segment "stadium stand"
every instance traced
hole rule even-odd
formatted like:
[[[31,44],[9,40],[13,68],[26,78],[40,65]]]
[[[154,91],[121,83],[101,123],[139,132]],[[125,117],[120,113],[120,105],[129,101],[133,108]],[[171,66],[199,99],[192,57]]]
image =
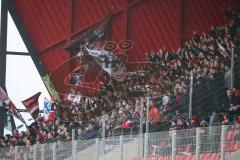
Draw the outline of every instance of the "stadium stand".
[[[45,159],[75,159],[79,156],[85,160],[99,159],[99,157],[106,160],[122,159],[133,160],[196,160],[198,155],[201,160],[222,160],[240,152],[240,45],[239,41],[240,35],[239,17],[231,20],[228,24],[220,26],[212,26],[210,33],[194,34],[180,49],[172,50],[162,48],[158,51],[151,51],[151,53],[145,53],[146,63],[137,65],[138,70],[133,72],[122,82],[116,81],[108,75],[103,75],[98,95],[90,97],[81,95],[72,89],[65,99],[55,100],[52,105],[56,112],[54,120],[46,122],[41,116],[24,132],[13,131],[13,135],[8,135],[0,138],[0,158],[5,159]],[[189,99],[191,72],[193,76],[192,118],[188,116]],[[70,80],[73,87],[81,84],[78,73],[74,73]],[[234,85],[231,89],[231,60],[234,54]],[[149,133],[145,133],[147,129],[147,116],[150,121]],[[149,114],[146,113],[148,104],[150,107]]]
[[[169,53],[162,50],[156,53],[151,54],[148,59],[151,64],[142,69],[146,75],[132,79],[130,78],[123,83],[112,82],[107,76],[98,98],[84,98],[78,103],[69,100],[64,105],[69,108],[72,115],[76,114],[82,111],[83,113],[90,109],[91,114],[71,122],[65,122],[58,118],[51,122],[46,123],[40,119],[37,123],[38,128],[30,127],[28,131],[20,133],[15,130],[13,136],[7,136],[1,139],[1,147],[10,147],[10,153],[13,146],[28,146],[32,144],[40,144],[64,141],[66,142],[71,140],[71,130],[76,128],[76,139],[90,139],[99,137],[102,123],[106,122],[106,136],[114,136],[113,130],[121,129],[121,133],[129,134],[130,128],[135,128],[138,133],[140,112],[139,107],[140,101],[139,97],[146,95],[144,91],[140,96],[132,97],[128,94],[134,91],[140,91],[146,82],[150,86],[158,86],[160,95],[154,96],[155,90],[151,90],[150,97],[153,97],[151,104],[159,109],[161,120],[158,122],[163,130],[169,130],[169,125],[164,126],[160,125],[173,120],[170,130],[178,130],[190,128],[207,127],[210,122],[210,115],[205,114],[214,111],[218,113],[219,117],[212,125],[222,124],[226,125],[235,123],[238,127],[239,121],[239,90],[235,89],[231,90],[227,90],[228,86],[224,86],[224,82],[220,80],[219,76],[223,79],[224,74],[229,70],[231,53],[232,48],[238,48],[235,43],[236,35],[229,33],[230,28],[233,24],[223,27],[215,27],[209,34],[201,36],[195,35],[194,38],[186,43],[186,47],[174,53]],[[206,104],[198,101],[195,105],[202,104],[199,106],[194,106],[193,112],[199,114],[192,117],[191,121],[186,121],[186,116],[180,116],[187,112],[187,105],[181,104],[188,92],[190,70],[193,70],[195,77],[195,88],[197,96],[201,95],[202,99]],[[227,143],[226,145],[229,152],[239,148],[239,144],[234,141],[239,134],[239,130],[230,130],[227,133],[226,139]],[[201,154],[201,157],[207,157],[204,159],[219,159],[220,155],[215,152],[220,150],[215,145],[213,153]],[[196,147],[190,143],[186,146],[181,146],[177,147],[177,153],[187,153]],[[185,155],[177,155],[177,159],[190,159]],[[63,103],[55,102],[56,108],[60,108]],[[155,131],[158,125],[152,124],[151,131]],[[158,152],[159,146],[155,144],[154,155]],[[191,135],[182,138],[180,132],[177,138],[182,139],[191,137]],[[167,159],[167,157],[157,157],[149,158],[151,159]],[[88,120],[80,123],[76,122],[80,120]],[[161,78],[162,84],[156,83]],[[152,74],[159,70],[159,74]],[[174,83],[167,84],[168,80]],[[143,109],[146,110],[146,101]],[[160,146],[167,147],[166,143]],[[5,156],[11,157],[13,153]],[[187,142],[193,140],[181,140]],[[204,87],[210,83],[208,88]],[[239,58],[238,53],[235,58]],[[168,69],[163,69],[165,65]],[[206,117],[202,118],[203,114]],[[115,103],[117,107],[114,108]],[[169,149],[165,148],[167,152]]]

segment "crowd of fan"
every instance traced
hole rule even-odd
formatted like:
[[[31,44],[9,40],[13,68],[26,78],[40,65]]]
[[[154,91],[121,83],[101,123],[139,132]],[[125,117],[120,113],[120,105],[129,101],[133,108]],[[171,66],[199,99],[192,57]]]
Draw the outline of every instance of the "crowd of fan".
[[[234,28],[234,24],[221,27],[213,27],[209,34],[200,36],[194,33],[192,40],[185,42],[185,48],[170,52],[163,50],[147,54],[147,60],[151,63],[148,65],[141,65],[140,70],[141,74],[137,77],[129,78],[125,81],[120,83],[106,78],[106,79],[98,98],[87,99],[87,102],[76,105],[72,111],[76,113],[81,112],[91,111],[93,116],[87,116],[86,120],[90,120],[93,125],[101,126],[102,122],[106,122],[106,128],[111,130],[128,121],[132,121],[137,126],[139,122],[140,112],[139,97],[146,96],[148,90],[149,95],[152,99],[159,110],[161,114],[161,122],[165,122],[174,119],[172,128],[182,128],[177,125],[190,126],[196,126],[205,125],[210,122],[210,115],[206,113],[214,111],[218,113],[218,119],[222,119],[230,118],[230,123],[234,123],[238,114],[239,106],[239,90],[233,89],[235,102],[228,102],[230,97],[226,96],[226,91],[229,86],[228,75],[230,71],[231,59],[231,53],[234,48],[236,58],[239,58],[239,46],[238,42],[239,34],[239,30]],[[178,117],[179,114],[187,113],[188,103],[183,103],[188,92],[191,70],[194,75],[194,90],[196,91],[194,98],[203,97],[202,101],[192,105],[196,109],[192,112],[199,113],[206,116],[199,118],[194,117],[192,120],[184,120],[184,117]],[[143,110],[146,111],[146,103]],[[216,115],[212,121],[216,121]],[[111,110],[111,114],[106,114]],[[198,120],[203,119],[201,123]],[[227,92],[233,92],[229,90]]]
[[[146,123],[146,96],[151,97],[151,107],[155,106],[159,111],[161,120],[157,123],[150,122],[152,129],[172,121],[169,130],[201,127],[205,127],[209,125],[213,125],[213,121],[222,124],[229,124],[234,123],[240,125],[240,90],[235,89],[231,90],[227,90],[228,84],[224,85],[224,76],[230,71],[231,59],[231,50],[239,51],[239,46],[238,41],[240,34],[239,28],[234,28],[234,23],[221,27],[213,27],[210,33],[201,35],[194,33],[193,38],[185,43],[184,47],[175,51],[168,51],[161,49],[157,52],[153,52],[146,54],[146,58],[149,63],[140,67],[141,74],[131,77],[120,83],[111,79],[106,77],[98,97],[81,97],[77,92],[78,100],[75,101],[76,96],[74,92],[70,93],[68,98],[69,102],[64,104],[57,102],[54,103],[57,109],[60,105],[64,108],[70,108],[69,116],[74,117],[68,122],[61,117],[56,118],[55,120],[46,123],[39,118],[36,123],[23,132],[14,131],[12,136],[8,135],[4,137],[0,138],[0,147],[31,145],[31,144],[48,143],[59,141],[67,141],[71,140],[72,129],[76,129],[76,138],[93,138],[98,136],[103,125],[105,125],[107,135],[111,136],[117,132],[127,131],[134,126],[139,129],[140,116],[142,112],[143,124]],[[186,99],[189,89],[191,71],[193,72],[194,78],[194,88],[198,91],[197,98],[200,94],[204,97],[205,92],[210,93],[206,96],[210,101],[211,105],[207,104],[204,106],[196,106],[202,109],[203,113],[193,116],[192,119],[187,119],[186,116],[180,116],[187,112],[188,103],[183,103]],[[210,118],[209,111],[215,111],[218,116],[214,116],[215,118]],[[240,52],[235,52],[235,57],[238,58]],[[143,110],[140,109],[143,101]],[[205,86],[209,83],[210,87]],[[197,105],[202,104],[199,101]],[[194,112],[199,113],[197,109]]]

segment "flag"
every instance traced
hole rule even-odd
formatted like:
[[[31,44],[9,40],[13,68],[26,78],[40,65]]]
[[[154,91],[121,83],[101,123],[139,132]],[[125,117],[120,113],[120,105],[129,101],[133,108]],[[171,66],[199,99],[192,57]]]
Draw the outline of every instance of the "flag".
[[[96,49],[102,49],[106,43],[107,42],[111,40],[111,35],[112,17],[112,13],[109,13],[106,17],[99,22],[83,31],[74,39],[66,44],[64,48],[68,51],[74,55],[76,55],[80,53],[78,52],[83,52],[83,48],[87,47],[91,49],[95,48]]]
[[[37,118],[39,113],[39,107],[38,100],[41,93],[42,92],[39,92],[37,93],[31,97],[23,101],[22,100],[23,105],[27,108],[28,111],[36,121]]]
[[[116,128],[121,129],[126,129],[131,128],[134,124],[134,122],[129,120],[127,121],[118,127]]]
[[[2,100],[6,98],[7,98],[7,97],[6,93],[2,87],[0,87],[0,99]]]
[[[51,110],[49,115],[47,121],[53,121],[54,119],[55,114],[54,110]]]
[[[101,50],[96,50],[90,49],[86,47],[85,50],[86,48],[87,53],[93,57],[94,57],[96,63],[98,63],[104,71],[117,80],[122,81],[127,77],[126,67],[124,63],[114,54],[111,52],[103,49]]]
[[[14,104],[15,103],[10,102],[8,105],[8,106],[10,113],[23,123],[26,124],[25,120],[23,118],[19,112],[19,111]]]
[[[2,87],[0,85],[0,99],[5,105],[9,105],[7,104],[11,102],[11,101],[6,93]]]
[[[58,92],[56,90],[48,74],[46,74],[46,75],[42,77],[44,83],[46,87],[50,94],[54,96],[57,101],[59,98]]]
[[[17,131],[18,130],[22,128],[23,126],[24,128],[24,124],[20,124],[19,126],[16,126]]]
[[[102,70],[117,80],[121,81],[125,79],[126,77],[126,70],[125,63],[117,56],[112,52],[113,48],[110,46],[112,45],[111,41],[112,13],[109,13],[103,20],[89,28],[80,33],[78,37],[69,42],[65,47],[66,50],[75,55],[83,55],[85,61],[89,61],[89,64],[97,66],[100,66]],[[88,67],[91,68],[95,68],[93,67]]]
[[[13,118],[15,123],[16,129],[19,131],[21,131],[27,128],[25,126],[27,125],[21,121],[16,117],[13,115]]]
[[[43,135],[36,126],[33,126],[34,131],[36,135],[39,139],[42,139],[43,137]]]
[[[4,107],[10,111],[10,114],[14,116],[19,120],[25,124],[25,122],[23,118],[14,104],[8,96],[7,94],[1,86],[0,89],[0,100],[4,103]]]
[[[45,98],[44,105],[44,118],[45,122],[52,121],[54,118],[54,106],[52,102]]]

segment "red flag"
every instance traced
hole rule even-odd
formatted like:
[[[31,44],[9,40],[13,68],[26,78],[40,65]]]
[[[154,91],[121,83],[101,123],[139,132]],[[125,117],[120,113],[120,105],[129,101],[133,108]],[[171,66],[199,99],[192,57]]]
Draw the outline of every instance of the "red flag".
[[[28,112],[31,114],[34,119],[37,119],[39,112],[39,107],[38,100],[41,93],[42,92],[39,92],[37,93],[31,97],[23,101],[22,100],[23,105],[27,108]]]
[[[33,126],[34,131],[39,139],[40,139],[44,136],[43,135],[39,130],[38,128],[34,126],[34,128]]]
[[[83,76],[80,79],[81,82],[79,86],[83,87],[83,90],[89,86],[89,83],[95,84],[94,88],[98,87],[97,86],[97,83],[95,83],[98,79],[102,69],[102,66],[98,63],[97,58],[94,57],[89,54],[86,48],[93,50],[102,50],[108,48],[107,45],[108,41],[111,41],[112,15],[110,12],[107,16],[97,23],[79,33],[76,38],[67,43],[64,48],[71,53],[72,56],[80,55],[82,56],[82,60],[79,64],[79,59],[77,63],[73,61],[71,65],[71,71],[75,71],[78,68],[82,66],[88,66],[86,67],[88,68],[83,70],[85,71],[79,75]],[[78,84],[76,80],[75,84]],[[81,91],[82,94],[85,91]]]
[[[54,111],[50,111],[50,113],[48,117],[47,121],[53,121],[55,114],[55,112]]]
[[[126,121],[126,122],[118,127],[120,129],[127,129],[133,126],[134,122],[130,121]]]
[[[126,74],[127,68],[126,70],[125,62],[118,56],[113,52],[116,48],[116,44],[112,40],[111,30],[112,26],[112,11],[106,17],[97,23],[79,33],[76,38],[67,43],[64,48],[71,53],[72,56],[81,55],[82,59],[81,63],[79,65],[79,60],[71,65],[72,66],[71,71],[73,71],[82,66],[87,65],[87,69],[81,75],[81,81],[80,86],[86,86],[90,83],[95,83],[95,89],[97,87],[97,83],[94,82],[98,81],[100,79],[101,71],[104,71],[114,78],[118,80],[122,80],[126,78]],[[79,84],[74,81],[79,81],[74,78],[72,84]]]
[[[55,96],[53,95],[51,95],[51,101],[54,102],[55,100]]]

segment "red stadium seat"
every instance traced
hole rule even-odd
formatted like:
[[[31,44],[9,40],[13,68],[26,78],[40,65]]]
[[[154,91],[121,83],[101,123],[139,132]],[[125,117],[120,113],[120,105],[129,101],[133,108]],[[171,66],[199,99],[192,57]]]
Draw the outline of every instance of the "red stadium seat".
[[[158,157],[157,156],[153,156],[151,160],[158,160]]]
[[[176,160],[181,160],[181,155],[177,155],[176,158]]]
[[[192,160],[192,155],[188,155],[185,159],[186,160]]]
[[[159,156],[158,155],[157,160],[163,160],[163,156]]]
[[[200,154],[200,160],[204,160],[204,156],[206,156],[204,154]]]
[[[164,160],[164,156],[159,156],[157,160]]]
[[[164,160],[168,160],[168,156],[164,156],[163,159]]]
[[[148,160],[158,160],[158,157],[156,156],[151,156],[153,157],[149,157]]]
[[[164,160],[171,160],[171,156],[164,156]]]
[[[210,153],[206,153],[204,157],[204,160],[210,160]]]
[[[196,160],[196,154],[195,154],[193,155],[192,156],[192,160]]]
[[[239,151],[240,149],[240,141],[236,141],[235,148],[235,149]]]
[[[219,153],[217,153],[216,158],[216,160],[220,160],[221,158],[221,154]]]
[[[211,160],[216,160],[216,153],[212,153],[210,159]]]
[[[181,158],[181,160],[186,160],[187,158],[187,156],[186,155],[182,155]]]
[[[233,143],[234,137],[234,129],[233,131],[232,129],[228,131],[226,137],[226,147],[228,151],[232,151],[234,148],[234,141]]]

